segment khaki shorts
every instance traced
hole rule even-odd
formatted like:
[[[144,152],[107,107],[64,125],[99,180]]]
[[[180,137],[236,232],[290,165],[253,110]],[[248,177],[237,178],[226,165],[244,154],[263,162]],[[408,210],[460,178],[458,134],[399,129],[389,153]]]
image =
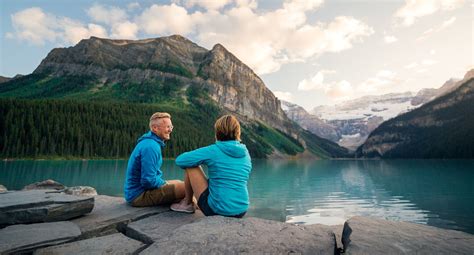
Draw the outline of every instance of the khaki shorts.
[[[169,204],[177,200],[175,192],[175,185],[167,183],[157,189],[149,190],[145,191],[132,201],[131,205],[135,207],[142,207],[153,206],[158,205]]]

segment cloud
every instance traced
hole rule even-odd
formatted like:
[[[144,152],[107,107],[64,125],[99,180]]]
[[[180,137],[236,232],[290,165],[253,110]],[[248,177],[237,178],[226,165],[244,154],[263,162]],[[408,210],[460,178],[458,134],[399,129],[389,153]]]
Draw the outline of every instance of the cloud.
[[[443,30],[454,24],[455,20],[456,22],[456,17],[452,17],[448,20],[444,21],[441,25],[436,28],[431,28],[427,30],[420,36],[416,39],[416,41],[420,41],[424,40],[430,36]]]
[[[415,62],[411,63],[407,65],[404,66],[404,68],[408,69],[412,69],[418,66],[419,65]]]
[[[392,89],[392,86],[400,82],[400,80],[396,77],[396,73],[392,71],[388,70],[381,70],[373,77],[368,78],[368,79],[357,86],[357,91],[362,94],[375,94],[375,93],[379,94]]]
[[[95,4],[86,11],[89,16],[92,20],[96,22],[101,23],[108,25],[112,25],[117,23],[122,22],[127,20],[127,15],[126,11],[120,8],[112,6],[104,6],[99,4]]]
[[[56,40],[57,34],[55,30],[56,28],[56,18],[47,14],[43,12],[41,8],[33,7],[18,12],[12,15],[11,16],[12,23],[15,30],[16,31],[12,34],[17,38],[28,41],[34,44],[43,45],[47,41],[52,42]]]
[[[222,8],[228,4],[232,2],[232,0],[185,0],[183,1],[174,1],[179,4],[182,3],[187,7],[190,8],[194,6],[198,6],[202,7],[207,10],[218,10]]]
[[[405,26],[410,26],[414,24],[417,19],[426,16],[433,14],[439,11],[448,11],[456,9],[464,5],[465,0],[406,0],[405,5],[400,8],[395,12],[394,17],[398,23],[400,23]]]
[[[385,43],[389,44],[391,43],[393,43],[399,40],[395,37],[393,36],[384,36],[384,39]]]
[[[138,26],[134,23],[128,21],[124,21],[124,22],[114,24],[112,28],[112,32],[111,36],[112,38],[127,39],[137,39]]]
[[[256,1],[237,0],[218,10],[210,8],[204,12],[196,11],[190,14],[186,8],[175,3],[168,5],[154,5],[144,11],[137,20],[140,29],[151,36],[158,36],[176,34],[195,38],[197,43],[211,49],[215,43],[220,43],[260,75],[278,71],[283,64],[301,61],[329,52],[338,52],[349,49],[369,35],[373,34],[373,29],[364,23],[354,18],[342,16],[336,18],[328,23],[321,22],[313,24],[308,23],[306,13],[315,10],[321,5],[322,1],[285,1],[283,6],[275,10],[264,12],[259,12],[253,9],[256,5]],[[198,2],[203,5],[207,2]]]
[[[329,97],[336,100],[344,100],[350,97],[354,89],[352,85],[347,81],[345,80],[329,82],[325,82],[325,74],[333,74],[337,72],[330,70],[322,70],[317,73],[310,79],[305,79],[299,82],[298,86],[298,90],[303,91],[320,91]]]
[[[274,92],[273,92],[276,97],[281,100],[287,101],[288,102],[292,101],[292,93],[288,92],[276,91]]]
[[[131,2],[133,3],[129,3],[127,6],[128,9],[131,10],[139,9],[141,7],[139,3],[137,2]]]
[[[11,18],[14,29],[14,32],[10,33],[10,37],[16,38],[37,45],[43,45],[47,42],[54,43],[76,44],[79,40],[92,36],[107,37],[106,31],[102,26],[92,23],[85,25],[82,22],[65,17],[59,17],[45,12],[40,8],[34,7],[32,8],[28,8],[13,14]]]
[[[192,16],[188,14],[187,10],[183,7],[177,5],[173,3],[174,4],[168,5],[157,5],[155,4],[148,8],[137,18],[137,22],[143,31],[150,35],[155,35],[182,34],[184,35],[189,33],[193,30]]]
[[[327,74],[333,74],[336,72],[332,70],[322,70],[317,73],[310,79],[305,79],[299,82],[298,86],[298,90],[303,91],[307,91],[321,89],[325,90],[327,86],[328,85],[324,84],[324,76]]]
[[[104,37],[108,34],[113,38],[134,39],[140,34],[149,37],[167,36],[171,34],[178,34],[191,38],[199,44],[210,49],[215,43],[220,43],[260,75],[278,71],[283,64],[305,61],[318,57],[327,52],[339,52],[349,49],[374,33],[373,29],[363,22],[353,17],[340,16],[326,22],[308,21],[308,13],[313,12],[322,6],[323,0],[299,1],[301,0],[286,1],[278,8],[266,11],[256,10],[257,0],[223,0],[221,1],[178,1],[167,5],[153,4],[130,18],[125,10],[118,7],[94,4],[86,11],[92,22],[86,25],[71,19],[67,23],[64,17],[56,17],[45,13],[39,8],[28,11],[37,13],[17,13],[15,37],[38,43],[51,42],[64,42],[75,43],[79,40],[91,35]],[[194,10],[190,13],[181,3],[206,6],[205,11]]]

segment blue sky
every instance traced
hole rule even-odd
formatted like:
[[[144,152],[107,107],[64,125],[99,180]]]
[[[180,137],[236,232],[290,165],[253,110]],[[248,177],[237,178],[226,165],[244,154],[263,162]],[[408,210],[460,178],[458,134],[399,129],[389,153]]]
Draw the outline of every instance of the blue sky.
[[[17,74],[30,74],[53,48],[74,46],[79,40],[93,36],[126,39],[140,39],[180,34],[208,49],[219,42],[255,71],[278,97],[301,105],[308,110],[323,104],[332,104],[366,95],[373,95],[409,91],[417,91],[422,88],[439,87],[448,79],[454,77],[460,78],[473,67],[473,2],[464,0],[415,0],[405,1],[369,0],[365,1],[345,0],[299,0],[289,1],[221,0],[128,1],[122,0],[109,1],[69,0],[1,0],[0,4],[1,14],[0,75],[11,77]]]

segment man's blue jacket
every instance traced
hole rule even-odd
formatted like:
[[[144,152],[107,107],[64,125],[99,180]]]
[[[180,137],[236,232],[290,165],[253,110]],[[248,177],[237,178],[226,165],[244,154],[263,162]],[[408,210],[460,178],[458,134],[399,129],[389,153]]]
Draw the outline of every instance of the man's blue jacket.
[[[161,170],[162,163],[163,163],[161,150],[165,145],[161,138],[152,132],[150,130],[137,140],[137,144],[130,157],[128,163],[124,188],[124,193],[126,201],[130,203],[137,197],[146,190],[158,188],[162,186],[165,182],[162,177],[163,174]]]

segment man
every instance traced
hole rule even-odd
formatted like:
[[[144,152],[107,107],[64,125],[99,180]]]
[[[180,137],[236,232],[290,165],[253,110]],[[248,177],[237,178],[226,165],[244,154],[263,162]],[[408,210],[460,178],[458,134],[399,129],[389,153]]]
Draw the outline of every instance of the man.
[[[124,191],[126,201],[133,206],[140,207],[151,206],[170,203],[181,200],[185,195],[184,182],[177,180],[171,180],[165,181],[162,177],[161,167],[163,162],[161,149],[165,146],[165,141],[169,140],[173,127],[170,114],[160,112],[156,112],[150,118],[149,126],[151,130],[138,139],[138,142],[131,155],[128,162]]]

